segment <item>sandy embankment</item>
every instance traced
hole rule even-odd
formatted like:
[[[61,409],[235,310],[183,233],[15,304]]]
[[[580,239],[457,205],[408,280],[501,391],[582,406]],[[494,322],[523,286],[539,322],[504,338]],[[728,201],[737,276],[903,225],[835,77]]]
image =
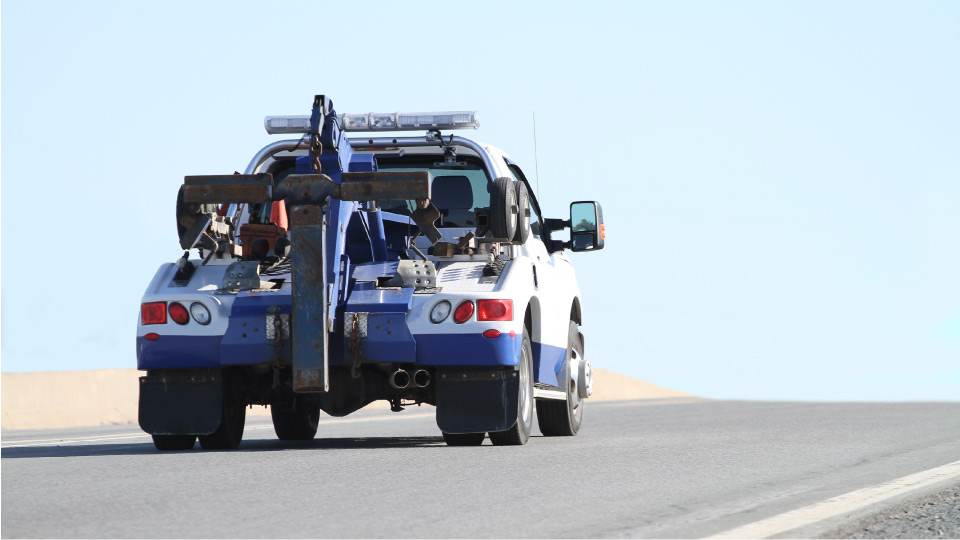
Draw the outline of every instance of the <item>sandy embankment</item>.
[[[137,423],[138,381],[141,372],[131,369],[112,369],[106,370],[21,373],[2,373],[2,429],[38,429],[133,423]],[[685,393],[665,388],[603,369],[595,369],[593,400],[651,399],[690,396]],[[269,409],[255,406],[247,412],[254,416],[269,415]],[[385,402],[377,402],[369,407],[377,407],[381,404],[386,408]]]

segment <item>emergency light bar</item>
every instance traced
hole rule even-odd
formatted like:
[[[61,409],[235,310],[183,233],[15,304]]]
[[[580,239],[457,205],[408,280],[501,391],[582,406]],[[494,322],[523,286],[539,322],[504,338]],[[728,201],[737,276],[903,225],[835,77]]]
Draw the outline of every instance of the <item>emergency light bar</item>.
[[[346,132],[371,131],[396,131],[428,129],[448,130],[478,128],[479,122],[475,111],[449,111],[442,112],[385,113],[343,114],[339,116],[341,130]],[[310,127],[310,115],[292,115],[290,116],[267,116],[264,121],[265,130],[270,134],[307,133]]]

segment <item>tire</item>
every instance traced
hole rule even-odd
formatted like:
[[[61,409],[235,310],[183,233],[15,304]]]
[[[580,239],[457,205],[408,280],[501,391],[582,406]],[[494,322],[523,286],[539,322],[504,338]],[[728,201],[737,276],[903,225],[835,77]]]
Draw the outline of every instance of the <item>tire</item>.
[[[519,180],[516,184],[516,198],[518,210],[518,217],[516,231],[514,240],[519,243],[525,243],[531,234],[529,193],[526,184]]]
[[[491,194],[491,209],[490,214],[491,230],[495,238],[505,239],[511,242],[516,234],[518,209],[516,190],[513,179],[502,177],[494,181]]]
[[[213,450],[234,449],[238,447],[242,439],[244,429],[246,408],[243,402],[234,396],[225,383],[222,395],[222,406],[221,423],[216,431],[208,435],[202,435],[198,436],[201,447],[206,450]]]
[[[320,413],[319,405],[310,404],[297,396],[291,407],[286,403],[270,404],[271,415],[275,432],[279,440],[286,441],[299,441],[312,440],[317,433]]]
[[[575,436],[581,427],[584,402],[579,396],[577,388],[577,373],[571,373],[571,365],[576,358],[583,359],[583,345],[577,324],[571,321],[569,325],[567,354],[565,362],[566,386],[566,397],[565,401],[541,399],[537,401],[537,417],[540,430],[544,436]]]
[[[477,446],[481,445],[485,437],[485,433],[475,433],[457,434],[442,432],[443,438],[448,446]]]
[[[157,450],[164,451],[178,451],[189,450],[193,448],[197,439],[197,435],[152,435],[154,444]]]
[[[533,422],[534,411],[532,349],[528,332],[524,332],[523,337],[519,369],[520,385],[519,383],[518,412],[517,421],[509,430],[489,433],[490,440],[495,445],[523,445],[528,441]]]

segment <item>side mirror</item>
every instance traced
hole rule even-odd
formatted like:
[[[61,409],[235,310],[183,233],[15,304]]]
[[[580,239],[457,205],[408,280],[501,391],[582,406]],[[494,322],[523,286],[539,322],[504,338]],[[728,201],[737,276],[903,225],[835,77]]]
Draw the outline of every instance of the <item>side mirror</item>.
[[[590,251],[604,249],[605,231],[600,204],[594,201],[578,201],[570,204],[570,223],[571,234],[570,250],[575,251]]]

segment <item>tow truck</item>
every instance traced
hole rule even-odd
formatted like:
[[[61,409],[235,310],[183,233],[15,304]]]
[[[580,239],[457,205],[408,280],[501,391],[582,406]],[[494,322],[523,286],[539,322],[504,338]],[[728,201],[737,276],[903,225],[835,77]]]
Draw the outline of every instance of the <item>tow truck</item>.
[[[264,121],[267,133],[294,135],[258,150],[242,174],[186,176],[177,196],[176,219],[182,258],[159,268],[142,298],[136,341],[139,382],[139,424],[161,451],[189,450],[198,440],[203,449],[234,449],[242,442],[247,406],[269,405],[276,434],[280,440],[310,440],[316,436],[321,411],[336,417],[348,415],[379,399],[388,401],[393,412],[422,403],[435,406],[437,424],[448,446],[480,446],[488,435],[493,445],[522,445],[528,441],[535,413],[544,436],[573,436],[580,430],[585,399],[592,394],[592,367],[584,352],[582,303],[573,267],[566,251],[594,251],[604,248],[605,229],[600,205],[594,201],[572,201],[568,220],[545,218],[523,170],[501,150],[448,132],[480,126],[475,111],[337,114],[329,97],[316,95],[309,115],[269,116]],[[423,136],[392,136],[390,132],[425,131]],[[557,237],[565,228],[571,230],[567,240]]]

